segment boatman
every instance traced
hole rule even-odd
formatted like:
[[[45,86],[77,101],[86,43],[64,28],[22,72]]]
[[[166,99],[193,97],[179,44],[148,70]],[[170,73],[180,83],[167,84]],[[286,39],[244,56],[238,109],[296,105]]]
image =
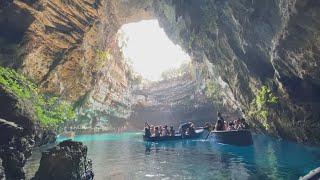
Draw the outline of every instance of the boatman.
[[[218,131],[223,131],[225,126],[224,124],[224,120],[220,112],[218,112],[217,115],[218,118],[216,123],[215,126],[215,130]]]
[[[150,137],[151,135],[150,126],[146,121],[145,123],[145,137]]]

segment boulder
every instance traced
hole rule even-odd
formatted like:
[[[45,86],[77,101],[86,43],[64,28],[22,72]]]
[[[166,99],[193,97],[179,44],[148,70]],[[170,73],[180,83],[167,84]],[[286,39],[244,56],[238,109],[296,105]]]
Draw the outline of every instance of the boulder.
[[[39,180],[43,179],[50,180],[57,180],[55,179],[64,180],[77,180],[82,179],[83,175],[89,170],[87,158],[87,146],[80,142],[76,142],[69,140],[67,140],[60,143],[54,147],[42,153],[41,161],[40,162],[40,166],[33,180]]]

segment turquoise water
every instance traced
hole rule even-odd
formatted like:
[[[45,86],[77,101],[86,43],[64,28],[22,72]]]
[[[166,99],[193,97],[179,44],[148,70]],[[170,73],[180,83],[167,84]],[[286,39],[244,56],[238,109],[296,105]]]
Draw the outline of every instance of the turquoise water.
[[[126,133],[122,134],[86,135],[76,137],[75,140],[84,142],[89,148],[88,156],[92,159],[94,163],[93,167],[96,175],[96,179],[149,179],[153,178],[160,179],[296,179],[312,170],[320,165],[320,149],[305,146],[291,142],[283,141],[260,135],[254,135],[254,145],[249,147],[239,147],[214,143],[212,140],[192,140],[156,143],[147,143],[142,141],[140,133]]]
[[[214,143],[212,140],[190,140],[169,142],[153,143],[142,142],[141,133],[125,133],[120,134],[85,135],[76,137],[75,140],[84,142],[88,147],[88,155],[93,161],[93,167],[97,180],[108,179],[212,179],[297,179],[320,165],[320,149],[286,141],[282,141],[261,135],[254,135],[254,145],[249,147],[239,147]]]

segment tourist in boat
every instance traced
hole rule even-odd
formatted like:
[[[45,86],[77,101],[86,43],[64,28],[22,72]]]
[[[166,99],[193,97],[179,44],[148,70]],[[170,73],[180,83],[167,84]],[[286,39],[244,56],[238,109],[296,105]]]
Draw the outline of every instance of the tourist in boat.
[[[227,130],[228,129],[228,125],[227,121],[224,121],[223,125],[224,123],[224,130]]]
[[[159,127],[157,125],[155,128],[155,132],[154,136],[156,137],[160,137]]]
[[[195,128],[193,123],[187,130],[187,134],[190,135],[194,135],[195,133]]]
[[[175,136],[175,129],[174,131],[173,126],[172,127],[171,125],[170,130],[169,132],[170,136]]]
[[[187,122],[189,123],[184,123],[180,125],[179,129],[179,133],[182,135],[186,135],[185,134],[187,130],[193,123],[191,122]]]
[[[162,136],[168,136],[169,132],[168,131],[167,125],[165,125],[162,131]]]
[[[249,128],[249,124],[246,122],[244,118],[241,118],[240,121],[240,125],[241,129],[248,129]]]
[[[154,125],[151,125],[150,128],[151,135],[155,136],[154,135],[155,133],[155,129]]]
[[[159,126],[159,132],[160,136],[162,136],[162,132],[163,130],[162,126]]]
[[[146,121],[145,124],[145,135],[146,137],[150,137],[151,135],[150,126]]]
[[[235,129],[238,129],[236,130],[240,129],[240,118],[239,118],[235,120],[234,121],[234,125]]]
[[[228,127],[227,130],[229,131],[233,130],[236,130],[235,126],[234,128],[234,123],[232,121],[228,123]]]

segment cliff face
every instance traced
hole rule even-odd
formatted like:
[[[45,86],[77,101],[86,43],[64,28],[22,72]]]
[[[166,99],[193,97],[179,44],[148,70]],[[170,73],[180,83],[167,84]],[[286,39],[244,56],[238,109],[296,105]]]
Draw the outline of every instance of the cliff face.
[[[125,68],[120,50],[116,42],[116,33],[123,24],[151,18],[157,18],[171,39],[179,44],[193,56],[194,60],[203,63],[209,61],[212,77],[220,76],[228,85],[239,107],[247,115],[256,108],[253,102],[263,85],[268,85],[273,93],[279,98],[279,102],[276,106],[268,107],[269,117],[263,120],[258,116],[254,115],[250,116],[251,121],[260,128],[274,134],[304,142],[319,143],[320,135],[318,130],[320,126],[319,119],[320,106],[319,55],[320,3],[316,0],[277,0],[273,1],[265,0],[202,0],[198,1],[186,0],[162,0],[158,1],[140,0],[103,1],[95,0],[80,0],[68,1],[54,0],[50,1],[40,0],[30,1],[1,1],[0,14],[0,23],[1,27],[0,34],[0,64],[18,68],[41,84],[44,91],[62,95],[73,102],[81,101],[82,106],[101,110],[105,105],[116,104],[123,104],[128,86]]]
[[[257,107],[252,103],[262,85],[269,85],[271,91],[279,97],[279,104],[268,109],[270,114],[266,120],[252,115],[251,120],[261,128],[271,133],[300,141],[319,143],[320,135],[316,129],[320,128],[319,117],[320,108],[319,103],[319,55],[320,3],[314,0],[300,1],[284,1],[280,0],[274,1],[253,1],[249,0],[233,1],[157,1],[154,7],[160,7],[156,11],[163,26],[175,41],[183,45],[194,56],[196,60],[203,61],[207,59],[213,64],[215,72],[228,84],[241,107],[246,114]]]

